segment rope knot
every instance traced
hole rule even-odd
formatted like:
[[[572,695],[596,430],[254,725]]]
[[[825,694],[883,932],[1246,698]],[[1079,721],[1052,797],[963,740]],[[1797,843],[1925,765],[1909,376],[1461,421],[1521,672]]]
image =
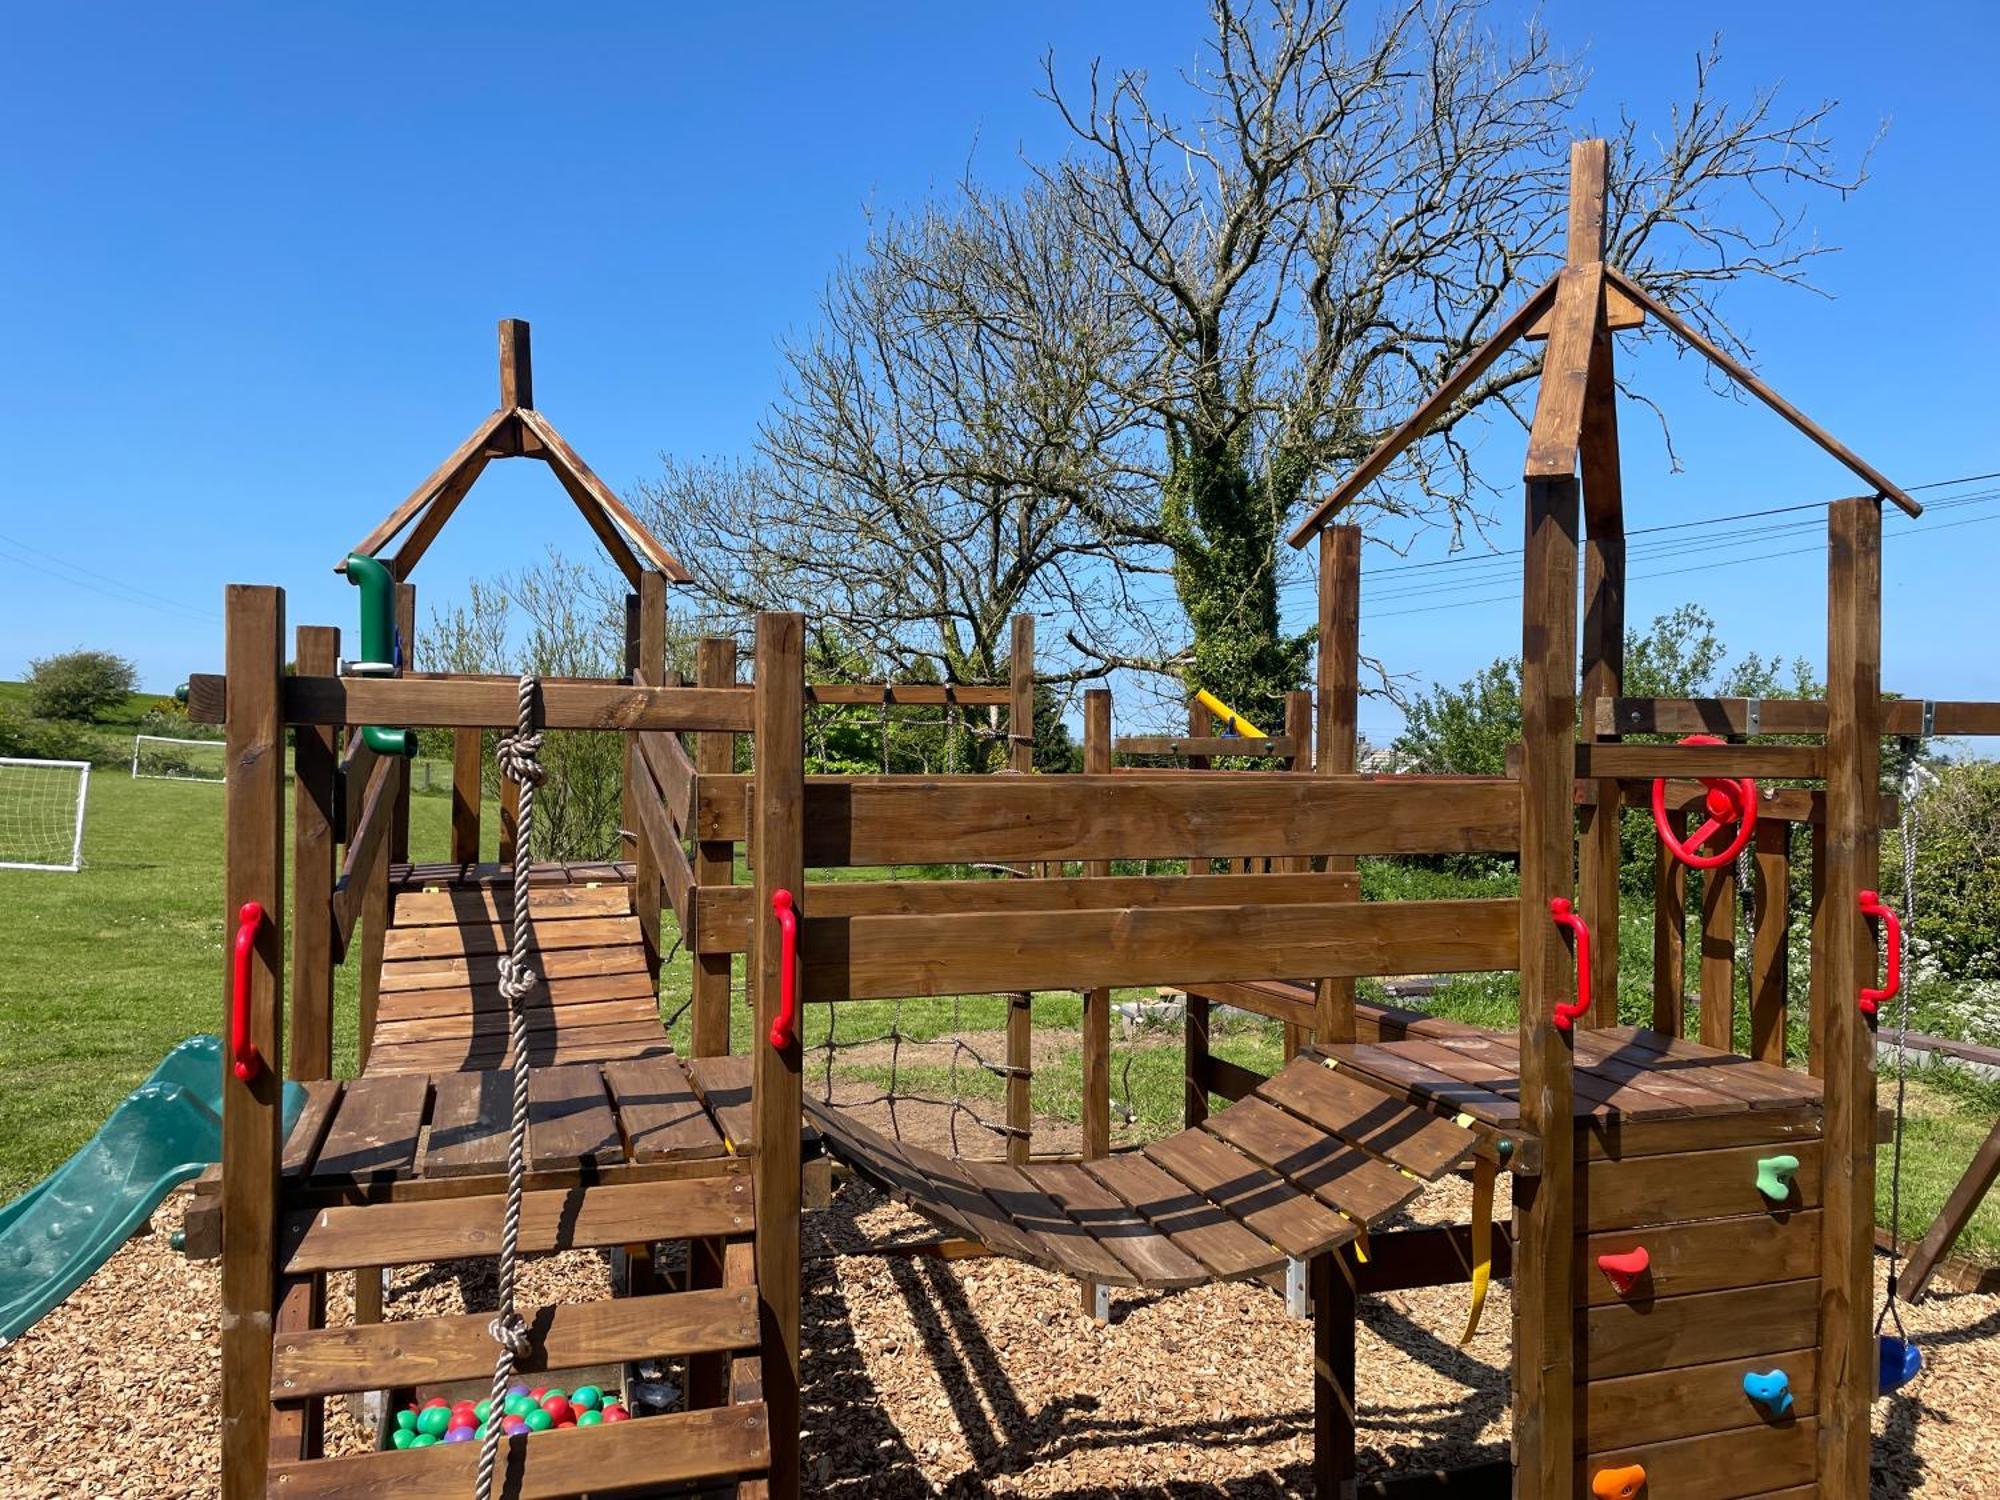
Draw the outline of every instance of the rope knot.
[[[495,758],[502,775],[523,787],[540,786],[546,779],[546,770],[539,759],[544,737],[540,732],[517,731],[500,737],[496,746]]]
[[[497,988],[501,996],[511,1003],[528,998],[533,992],[540,978],[531,965],[510,954],[502,954],[498,961]]]
[[[501,1310],[489,1323],[488,1331],[493,1340],[507,1350],[515,1361],[525,1360],[532,1352],[533,1347],[527,1323],[512,1307]]]

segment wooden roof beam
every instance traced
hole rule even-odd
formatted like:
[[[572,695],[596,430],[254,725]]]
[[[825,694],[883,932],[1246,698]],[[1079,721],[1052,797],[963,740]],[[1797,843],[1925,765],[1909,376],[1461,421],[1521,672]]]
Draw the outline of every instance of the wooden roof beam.
[[[1792,425],[1807,438],[1874,488],[1879,496],[1890,500],[1912,518],[1922,514],[1922,506],[1875,468],[1810,419],[1746,367],[1624,273],[1614,268],[1607,271],[1610,284],[1645,308],[1679,338]]]
[[[525,432],[540,442],[543,451],[539,454],[550,466],[581,508],[586,498],[630,540],[655,568],[665,574],[670,582],[689,582],[692,575],[650,532],[539,412],[524,409],[519,415]]]
[[[504,429],[509,425],[512,414],[504,409],[494,411],[453,453],[380,523],[349,551],[373,557],[400,533],[420,511],[449,486],[469,467],[475,472],[483,466],[489,451],[504,440]],[[335,567],[335,572],[344,572],[346,553]]]
[[[1490,338],[1476,350],[1398,428],[1382,441],[1293,531],[1287,540],[1294,548],[1302,546],[1373,481],[1378,478],[1399,455],[1420,438],[1501,354],[1521,339],[1530,327],[1553,306],[1558,278],[1551,278],[1502,324]]]
[[[1571,478],[1575,475],[1594,342],[1602,305],[1606,268],[1601,260],[1567,267],[1561,274],[1554,307],[1552,328],[1539,385],[1524,474],[1526,480]]]

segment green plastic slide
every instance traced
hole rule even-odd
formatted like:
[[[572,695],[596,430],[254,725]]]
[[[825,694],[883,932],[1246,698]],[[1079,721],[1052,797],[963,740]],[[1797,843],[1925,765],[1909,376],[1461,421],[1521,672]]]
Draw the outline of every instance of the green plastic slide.
[[[91,1140],[45,1180],[0,1210],[0,1344],[18,1338],[87,1278],[146,1220],[168,1192],[218,1159],[221,1147],[221,1091],[224,1049],[219,1037],[201,1034],[173,1048],[145,1084],[123,1101]],[[288,1134],[304,1102],[304,1089],[289,1080],[284,1085],[284,1128]]]

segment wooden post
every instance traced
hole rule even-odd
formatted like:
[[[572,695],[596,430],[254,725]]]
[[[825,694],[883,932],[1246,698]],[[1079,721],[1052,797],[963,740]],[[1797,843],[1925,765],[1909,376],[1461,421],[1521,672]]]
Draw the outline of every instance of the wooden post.
[[[1314,1321],[1313,1392],[1314,1415],[1313,1494],[1333,1500],[1352,1500],[1356,1492],[1356,1327],[1358,1312],[1352,1267],[1344,1250],[1314,1256],[1308,1268]]]
[[[1664,843],[1656,841],[1653,876],[1653,926],[1654,944],[1652,1029],[1670,1037],[1681,1037],[1685,1030],[1685,953],[1687,868],[1668,851]],[[1687,831],[1685,814],[1677,809],[1668,811],[1666,823],[1677,839],[1684,839]]]
[[[476,728],[461,728],[453,731],[453,751],[452,861],[462,864],[474,864],[479,861],[484,763],[482,731]]]
[[[497,858],[502,866],[511,866],[515,861],[518,850],[519,813],[519,785],[503,775],[499,780],[500,822]]]
[[[692,956],[690,1050],[694,1057],[723,1056],[730,1052],[732,955],[701,952],[692,934],[686,940]],[[733,638],[705,638],[698,643],[696,667],[698,685],[705,687],[734,686],[738,656]],[[734,880],[735,845],[726,841],[700,841],[696,843],[693,870],[696,889],[730,885]],[[703,732],[696,737],[695,756],[698,777],[729,774],[733,768],[735,737],[727,732]]]
[[[657,687],[667,685],[666,643],[667,578],[655,569],[641,575],[632,648],[635,680]],[[662,851],[653,849],[642,833],[638,838],[633,893],[634,905],[646,950],[649,970],[657,987],[662,957]],[[691,948],[695,939],[691,933],[682,935],[682,941]],[[627,755],[637,755],[637,741],[634,735]],[[625,826],[638,828],[636,817]]]
[[[1809,877],[1808,1071],[1815,1077],[1823,1077],[1824,1055],[1824,1026],[1826,1014],[1826,959],[1830,939],[1826,926],[1826,899],[1827,871],[1826,860],[1827,828],[1823,822],[1808,826],[1810,844]]]
[[[411,763],[405,757],[394,792],[393,813],[389,839],[389,853],[385,865],[390,861],[406,863],[410,860],[410,799],[412,791]],[[405,582],[396,584],[395,599],[396,628],[401,649],[401,671],[415,671],[414,650],[416,635],[416,590],[414,585]]]
[[[1626,557],[1616,400],[1614,336],[1604,317],[1596,317],[1583,403],[1579,450],[1587,534],[1581,652],[1584,711],[1579,735],[1586,740],[1619,738],[1595,734],[1594,700],[1621,694],[1624,665]],[[1585,1026],[1618,1025],[1621,788],[1616,778],[1599,778],[1583,811],[1580,835],[1578,905],[1591,933],[1592,1010],[1581,1020]],[[1572,143],[1567,249],[1567,263],[1578,268],[1603,259],[1608,147],[1602,139]]]
[[[1316,770],[1323,775],[1352,774],[1357,768],[1358,750],[1360,570],[1362,532],[1359,526],[1339,524],[1326,527],[1319,533],[1318,606],[1318,710]],[[1355,984],[1352,978],[1321,978],[1317,987],[1317,1041],[1323,1044],[1355,1042]],[[1355,869],[1353,858],[1329,854],[1325,864],[1329,871]]]
[[[1734,861],[1702,872],[1701,902],[1702,906],[1701,954],[1699,971],[1700,1041],[1705,1045],[1733,1052],[1736,963],[1737,881]]]
[[[1084,991],[1081,1024],[1082,1074],[1081,1143],[1084,1160],[1096,1160],[1110,1154],[1110,1031],[1111,989],[1101,988]],[[1095,689],[1084,694],[1084,769],[1087,774],[1108,774],[1112,768],[1112,696],[1109,690]],[[1094,1316],[1098,1305],[1098,1288],[1087,1279],[1080,1284],[1084,1311]],[[1113,870],[1109,861],[1086,862],[1083,873],[1087,876],[1109,876]]]
[[[508,318],[499,320],[500,410],[508,411],[518,407],[533,408],[530,326],[526,320]]]
[[[390,849],[380,845],[366,872],[359,919],[362,929],[360,969],[358,975],[358,1065],[365,1072],[370,1055],[378,1008],[386,933],[390,917]],[[409,762],[397,756],[390,769],[392,795],[400,785],[407,785]],[[351,833],[363,807],[358,788],[350,784],[347,813]]]
[[[1209,1112],[1211,1002],[1207,996],[1191,992],[1184,994],[1184,1123],[1189,1129],[1204,1123]],[[1203,738],[1212,735],[1214,726],[1208,711],[1194,698],[1188,702],[1188,737]],[[1209,874],[1212,861],[1191,854],[1188,861],[1188,875]],[[1189,770],[1209,770],[1210,757],[1189,755],[1186,759]]]
[[[1032,996],[1024,991],[1009,994],[1006,1042],[1006,1088],[1007,1160],[1015,1165],[1025,1164],[1030,1158],[1032,1139]],[[1034,675],[1035,625],[1032,616],[1016,615],[1011,622],[1008,743],[1010,771],[1026,774],[1033,773],[1035,684]]]
[[[1312,736],[1314,714],[1312,693],[1296,689],[1286,695],[1284,733],[1292,742],[1293,747],[1286,769],[1292,772],[1309,774],[1313,771]],[[1311,1038],[1311,1031],[1288,1021],[1283,1029],[1283,1058],[1290,1062]],[[1283,856],[1272,860],[1271,867],[1274,871],[1299,872],[1310,870],[1310,858],[1303,856]]]
[[[802,1097],[798,1041],[779,1051],[766,1039],[779,1010],[781,969],[778,926],[771,916],[772,895],[781,889],[791,892],[801,927],[807,922],[803,863],[804,729],[803,615],[772,613],[758,616],[755,664],[754,957],[753,1101],[757,1148],[754,1160],[755,1251],[761,1322],[764,1393],[770,1424],[770,1494],[777,1500],[794,1500],[799,1493],[801,1263],[800,1258],[801,1171],[800,1140]]]
[[[1785,1063],[1788,987],[1789,892],[1791,869],[1790,847],[1791,825],[1781,820],[1763,819],[1757,825],[1755,839],[1754,919],[1750,993],[1751,1057],[1781,1067]]]
[[[1881,526],[1879,499],[1838,500],[1828,510],[1828,621],[1825,935],[1823,1214],[1819,1336],[1820,1390],[1818,1445],[1820,1493],[1834,1500],[1865,1500],[1870,1491],[1870,1419],[1877,1359],[1871,1331],[1876,1105],[1874,1037],[1856,1002],[1861,986],[1876,982],[1876,940],[1859,908],[1859,891],[1877,887],[1879,865]]]
[[[293,1013],[285,1063],[287,1076],[304,1081],[332,1078],[334,962],[329,908],[336,874],[335,785],[337,772],[336,729],[332,726],[300,726],[295,730],[294,761],[293,861],[298,917],[293,930]],[[341,632],[335,627],[299,626],[295,636],[296,669],[303,675],[332,676],[338,671]]]
[[[277,1298],[279,1172],[283,1146],[280,1065],[284,1023],[284,770],[287,732],[280,702],[285,655],[284,596],[278,588],[231,585],[226,592],[226,842],[223,1036],[228,1036],[233,984],[230,961],[241,906],[254,901],[264,908],[250,970],[249,1034],[264,1064],[248,1082],[223,1069],[222,1308],[222,1496],[227,1500],[264,1496],[270,1443],[272,1344]]]

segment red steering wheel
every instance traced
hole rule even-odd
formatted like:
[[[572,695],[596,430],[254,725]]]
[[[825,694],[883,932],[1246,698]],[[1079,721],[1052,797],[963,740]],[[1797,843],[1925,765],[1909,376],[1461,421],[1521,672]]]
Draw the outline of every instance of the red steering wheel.
[[[1667,823],[1667,779],[1655,778],[1652,791],[1652,807],[1656,831],[1663,845],[1683,864],[1696,869],[1715,869],[1730,863],[1746,847],[1755,830],[1758,794],[1753,778],[1701,777],[1706,790],[1704,805],[1709,817],[1684,841],[1675,837]],[[1732,823],[1737,824],[1734,836],[1722,851],[1704,855],[1697,850]],[[1690,735],[1678,742],[1684,745],[1719,745],[1725,742],[1712,735]]]

